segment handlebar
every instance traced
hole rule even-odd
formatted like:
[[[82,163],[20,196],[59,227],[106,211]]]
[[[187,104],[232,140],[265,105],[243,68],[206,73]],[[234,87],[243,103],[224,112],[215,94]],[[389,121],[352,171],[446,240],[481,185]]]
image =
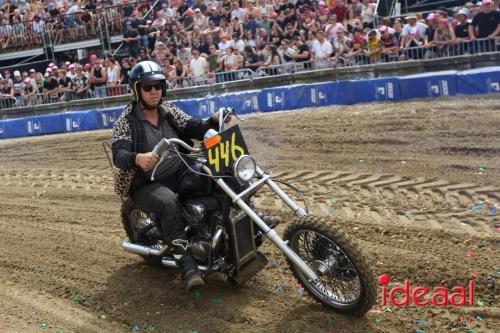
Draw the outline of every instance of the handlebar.
[[[175,145],[173,144],[178,144],[187,150],[193,153],[198,153],[202,151],[201,148],[194,148],[189,145],[183,141],[177,138],[168,139],[164,138],[154,147],[154,148],[152,152],[158,157],[162,156],[164,152],[169,150]]]
[[[151,181],[154,181],[154,177],[156,170],[158,166],[166,157],[165,153],[176,146],[173,145],[177,144],[192,153],[201,153],[203,149],[199,148],[194,148],[189,145],[185,142],[177,138],[168,139],[164,137],[154,148],[152,152],[156,157],[160,159],[154,168],[151,177]],[[231,107],[225,108],[219,108],[219,133],[223,131],[224,127],[224,123],[227,117],[231,115],[235,116],[235,118],[241,121],[245,121],[236,115],[235,109]],[[218,132],[212,129],[205,134],[205,139],[213,135],[216,135]]]

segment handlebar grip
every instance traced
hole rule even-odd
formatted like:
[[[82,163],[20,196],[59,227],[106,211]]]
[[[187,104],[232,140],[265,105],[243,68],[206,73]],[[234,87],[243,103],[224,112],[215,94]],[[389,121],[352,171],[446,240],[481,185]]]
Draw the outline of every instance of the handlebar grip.
[[[154,148],[152,152],[154,154],[159,157],[161,156],[164,151],[170,148],[171,144],[169,140],[165,138],[163,138]]]

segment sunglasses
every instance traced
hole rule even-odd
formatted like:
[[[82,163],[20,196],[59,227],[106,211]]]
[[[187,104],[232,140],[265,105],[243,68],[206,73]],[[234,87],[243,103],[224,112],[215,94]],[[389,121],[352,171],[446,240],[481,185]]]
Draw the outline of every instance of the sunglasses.
[[[162,85],[161,83],[157,83],[155,84],[146,84],[141,86],[142,89],[146,92],[151,92],[152,88],[154,87],[156,91],[160,91],[162,89]]]

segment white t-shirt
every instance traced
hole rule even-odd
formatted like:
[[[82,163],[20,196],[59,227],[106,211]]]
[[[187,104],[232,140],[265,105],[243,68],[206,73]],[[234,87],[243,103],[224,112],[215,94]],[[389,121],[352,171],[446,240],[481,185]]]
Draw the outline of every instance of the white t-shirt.
[[[206,74],[206,69],[207,63],[205,58],[203,57],[198,57],[198,59],[194,59],[194,57],[190,62],[190,66],[191,72],[193,77],[200,76]]]
[[[414,29],[416,29],[418,31],[420,39],[421,38],[425,38],[425,33],[428,26],[426,24],[419,22],[417,22],[415,26],[410,26],[408,23],[404,25],[402,32],[402,36],[406,36],[410,35],[411,31]]]
[[[326,35],[327,33],[328,39],[333,41],[337,36],[337,31],[344,28],[342,24],[341,23],[331,24],[330,23],[326,25],[325,30]]]
[[[225,54],[227,49],[231,46],[231,41],[227,40],[225,43],[221,42],[218,43],[219,50],[224,54]]]
[[[236,10],[233,10],[231,13],[231,19],[238,17],[239,22],[241,22],[243,20],[245,13],[244,9],[241,8],[241,7]]]
[[[243,40],[239,39],[236,43],[234,40],[231,40],[231,46],[232,46],[236,49],[237,49],[241,52],[245,51],[244,50],[245,44]]]
[[[325,40],[323,41],[325,42],[321,43],[317,40],[313,40],[312,51],[313,52],[315,57],[318,58],[323,58],[329,56],[331,56],[332,52],[333,52],[332,45],[329,41]]]

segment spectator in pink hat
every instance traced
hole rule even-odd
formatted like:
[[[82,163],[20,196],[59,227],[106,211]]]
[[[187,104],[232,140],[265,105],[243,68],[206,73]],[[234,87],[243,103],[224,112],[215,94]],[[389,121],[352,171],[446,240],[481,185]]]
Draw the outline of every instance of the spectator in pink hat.
[[[46,73],[46,78],[43,85],[43,93],[47,94],[48,98],[48,101],[52,102],[56,102],[59,101],[58,90],[59,92],[59,84],[57,78],[54,74],[51,68],[47,68]]]
[[[22,97],[24,101],[24,105],[31,106],[36,104],[36,96],[35,96],[38,92],[38,90],[36,86],[34,86],[30,78],[26,78],[23,83],[24,83],[23,91],[22,93]]]
[[[87,77],[88,79],[90,76],[90,72],[92,68],[92,65],[88,63],[86,63],[83,67],[83,72]],[[75,68],[75,70],[76,74],[78,71],[76,69],[78,68]],[[75,65],[77,67],[78,65],[79,64]],[[89,83],[90,85],[90,80]]]
[[[438,20],[439,22],[438,15],[431,13],[426,17],[426,21],[428,26],[425,33],[424,42],[425,46],[429,48],[432,47],[434,39],[435,31],[438,27]]]
[[[75,64],[70,64],[68,67],[67,76],[70,80],[74,80],[72,79],[76,76],[75,65]]]
[[[405,60],[412,59],[422,59],[424,56],[424,49],[421,47],[424,46],[424,39],[420,37],[419,30],[415,27],[410,30],[408,35],[404,39],[404,44],[402,48],[405,49],[404,54],[401,58]],[[430,52],[428,49],[426,53]]]
[[[330,8],[327,7],[325,1],[321,0],[318,4],[318,8],[316,12],[318,21],[319,21],[321,25],[325,25],[327,23],[331,13],[332,13],[330,9]]]
[[[434,35],[434,39],[433,41],[436,46],[437,44],[437,51],[439,56],[443,55],[449,51],[449,46],[455,42],[455,35],[454,31],[451,27],[447,19],[440,19],[438,23],[438,27],[435,31]]]
[[[399,47],[399,41],[395,35],[391,32],[387,26],[381,26],[379,29],[381,40],[381,54],[383,58],[384,62],[388,62],[392,60],[397,60],[398,51]]]

